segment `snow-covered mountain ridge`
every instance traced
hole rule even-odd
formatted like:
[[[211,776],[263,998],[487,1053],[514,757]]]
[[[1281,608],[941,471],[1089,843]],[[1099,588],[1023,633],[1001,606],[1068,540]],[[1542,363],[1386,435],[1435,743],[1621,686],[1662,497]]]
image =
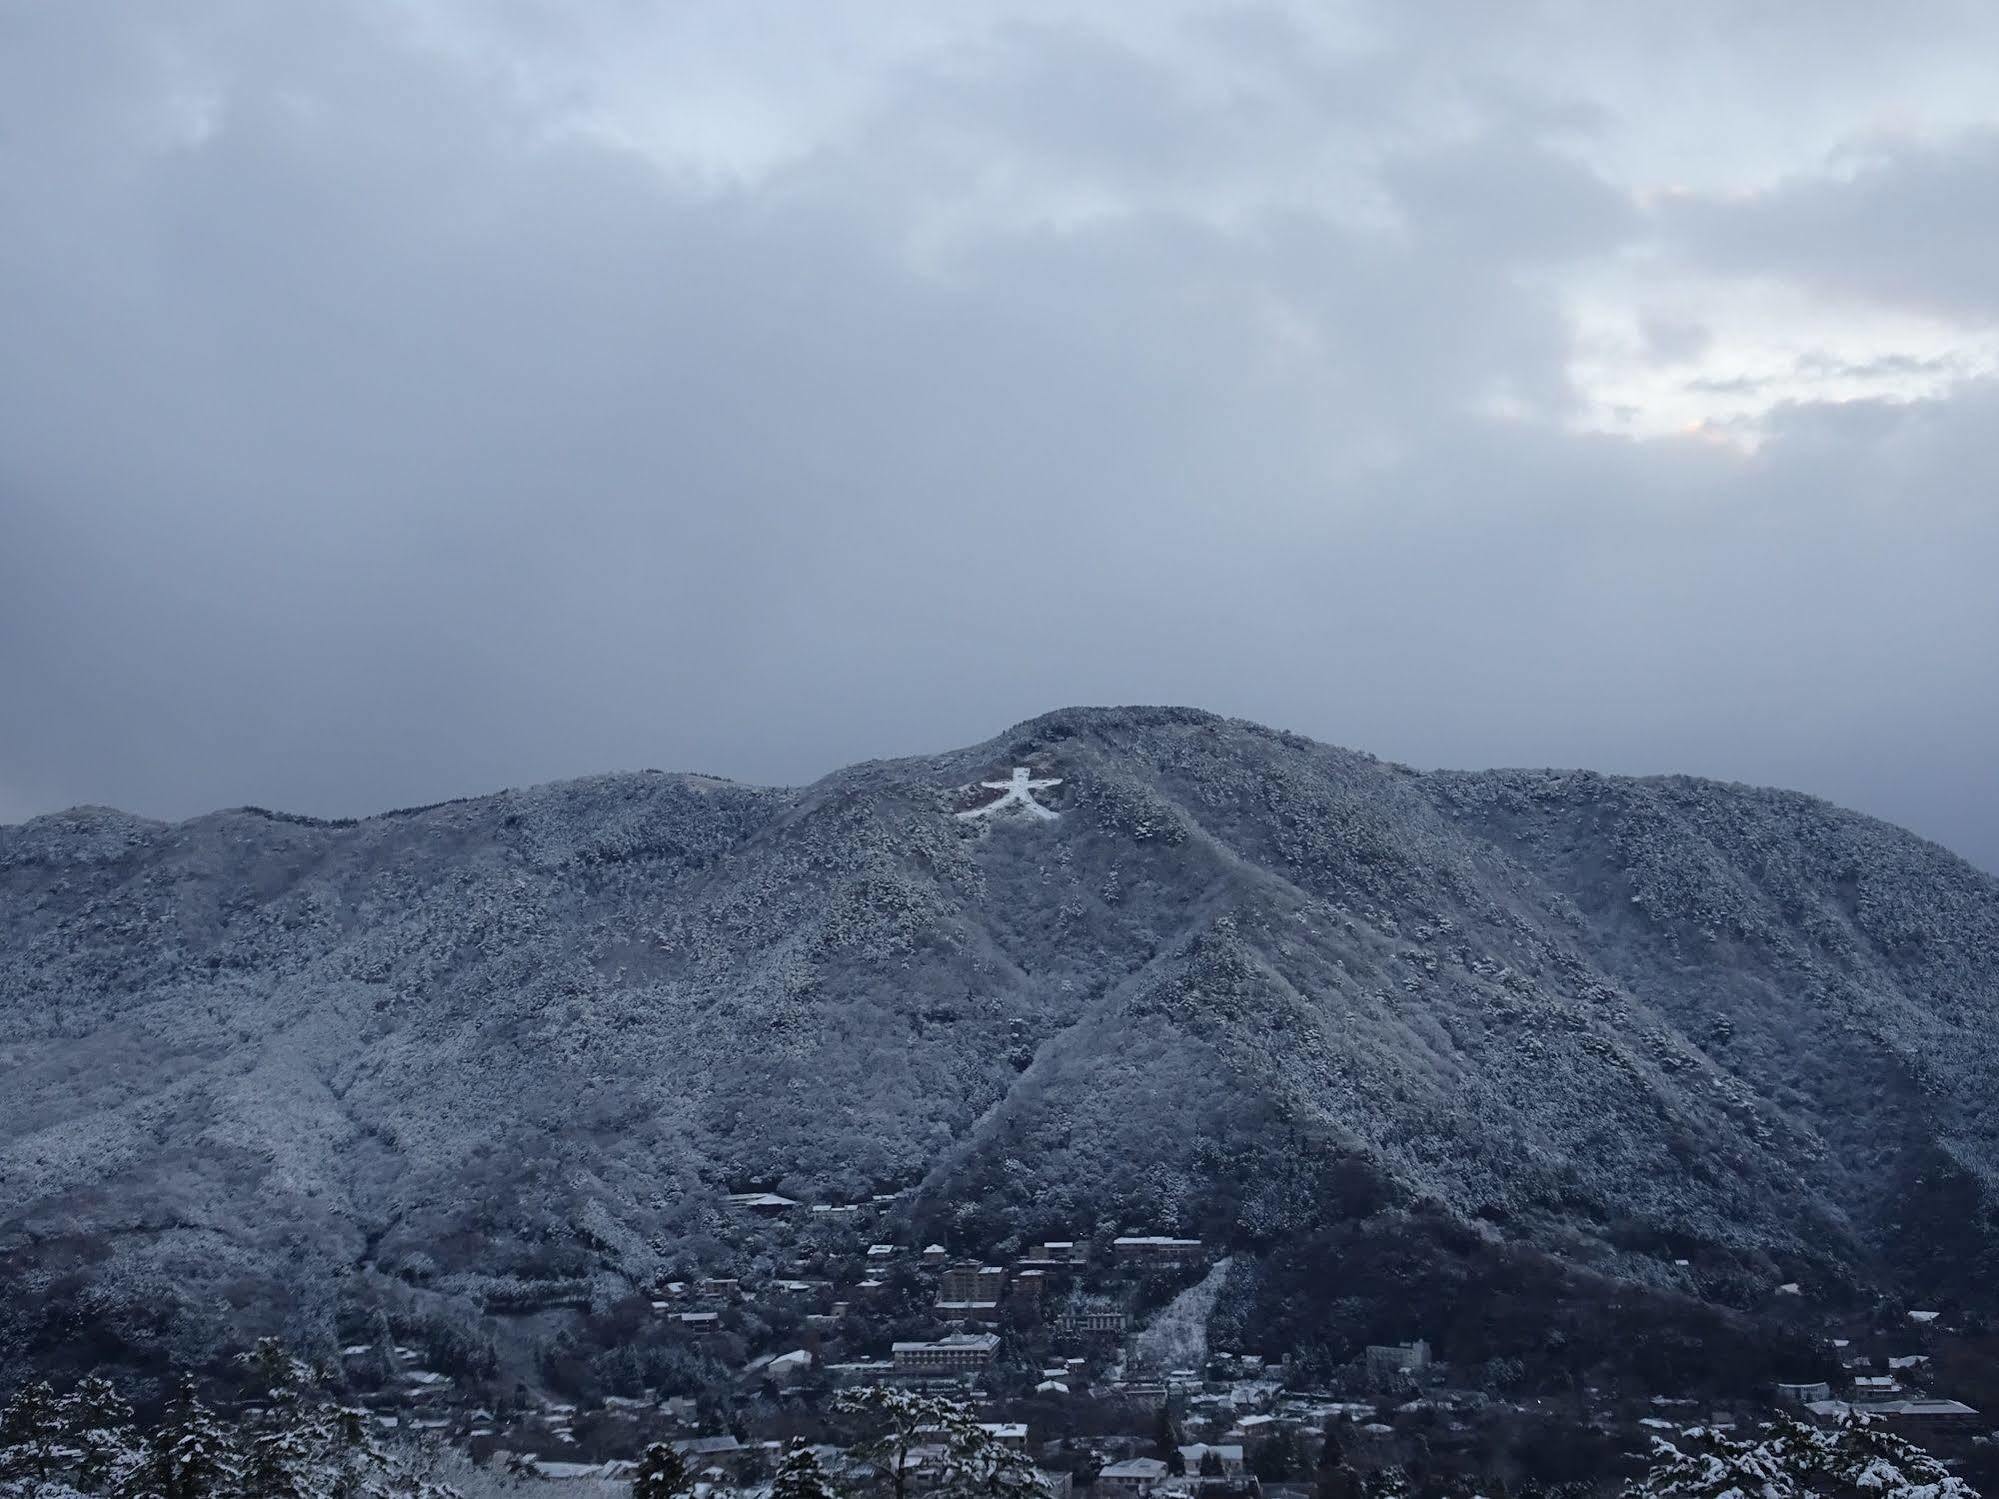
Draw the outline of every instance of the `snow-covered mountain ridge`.
[[[1427,774],[1190,709],[1074,709],[1043,716],[965,751],[854,767],[797,790],[653,773],[591,778],[337,825],[241,809],[170,826],[91,808],[0,829],[0,1268],[16,1347],[64,1316],[188,1351],[269,1326],[323,1344],[342,1300],[386,1277],[476,1311],[557,1283],[603,1299],[676,1270],[734,1267],[721,1195],[752,1182],[822,1203],[905,1186],[917,1221],[969,1248],[1115,1229],[1196,1234],[1239,1259],[1215,1316],[1266,1328],[1304,1315],[1281,1301],[1285,1259],[1350,1220],[1416,1212],[1488,1246],[1516,1245],[1658,1292],[1747,1306],[1782,1281],[1819,1296],[1990,1297],[1999,1281],[1999,882],[1914,835],[1800,795],[1698,781],[1522,771]],[[1058,816],[972,816],[1019,765],[1052,784],[1027,794]]]

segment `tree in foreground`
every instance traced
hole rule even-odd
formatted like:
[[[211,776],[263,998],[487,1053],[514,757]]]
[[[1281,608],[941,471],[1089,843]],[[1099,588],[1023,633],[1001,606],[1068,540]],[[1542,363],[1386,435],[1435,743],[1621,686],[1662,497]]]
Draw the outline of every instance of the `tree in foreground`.
[[[46,1381],[36,1381],[20,1387],[0,1413],[0,1479],[28,1479],[40,1485],[55,1476],[63,1450],[63,1432],[59,1405],[53,1390]]]
[[[850,1454],[887,1474],[894,1499],[906,1499],[913,1452],[936,1448],[939,1466],[927,1488],[960,1499],[1045,1499],[1048,1483],[1026,1454],[1006,1444],[979,1423],[971,1409],[961,1401],[886,1387],[873,1387],[844,1393],[832,1404],[835,1412],[861,1418],[873,1430],[849,1448]]]
[[[778,1467],[771,1486],[769,1499],[841,1499],[810,1446],[801,1438],[794,1438]]]
[[[677,1499],[692,1492],[694,1480],[684,1458],[674,1447],[666,1443],[653,1443],[647,1447],[641,1457],[632,1481],[632,1499]]]
[[[1302,1455],[1297,1437],[1288,1427],[1279,1427],[1272,1435],[1254,1447],[1249,1454],[1249,1466],[1253,1474],[1262,1482],[1285,1482],[1296,1476],[1302,1464]]]
[[[941,1398],[883,1386],[853,1390],[835,1397],[831,1407],[836,1413],[858,1418],[869,1430],[848,1449],[851,1455],[872,1465],[887,1476],[894,1499],[906,1499],[911,1455],[915,1448],[929,1444],[956,1412],[957,1404]]]
[[[75,1455],[75,1486],[89,1493],[112,1486],[138,1459],[140,1449],[132,1407],[109,1380],[95,1374],[81,1379],[59,1404],[64,1444]]]
[[[1626,1499],[1851,1499],[1980,1499],[1976,1490],[1952,1474],[1936,1458],[1863,1416],[1850,1416],[1830,1430],[1811,1427],[1784,1416],[1753,1438],[1740,1439],[1708,1428],[1691,1429],[1677,1442],[1655,1437],[1653,1462],[1646,1474],[1626,1487]]]
[[[146,1439],[139,1461],[119,1485],[120,1499],[203,1499],[233,1487],[240,1473],[228,1434],[198,1397],[191,1377],[182,1382],[161,1423]]]

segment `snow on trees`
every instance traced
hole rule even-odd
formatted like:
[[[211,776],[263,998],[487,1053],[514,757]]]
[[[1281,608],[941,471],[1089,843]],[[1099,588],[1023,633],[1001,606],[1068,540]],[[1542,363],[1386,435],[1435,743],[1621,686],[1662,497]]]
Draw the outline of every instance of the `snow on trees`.
[[[1711,1428],[1692,1428],[1678,1442],[1655,1437],[1653,1463],[1645,1475],[1625,1488],[1625,1499],[1978,1499],[1978,1493],[1929,1454],[1860,1415],[1827,1431],[1782,1416],[1756,1438],[1738,1438]]]

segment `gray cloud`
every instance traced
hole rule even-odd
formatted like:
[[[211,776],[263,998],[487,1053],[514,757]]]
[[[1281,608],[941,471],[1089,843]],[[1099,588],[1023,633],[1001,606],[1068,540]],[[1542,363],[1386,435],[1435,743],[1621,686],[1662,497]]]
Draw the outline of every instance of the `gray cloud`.
[[[1697,262],[1729,270],[1754,272],[1941,315],[1999,319],[1999,267],[1987,250],[1999,230],[1999,129],[1982,129],[1941,142],[1894,140],[1858,144],[1841,159],[1744,197],[1690,196],[1668,203],[1662,215],[1668,236]]]
[[[885,56],[871,85],[755,170],[695,171],[572,86],[527,87],[519,33],[459,46],[388,30],[367,8],[224,5],[24,10],[0,54],[0,218],[27,231],[0,238],[0,692],[0,817],[90,799],[173,816],[245,801],[342,814],[614,766],[663,765],[790,781],[858,757],[944,747],[1065,701],[1177,700],[1238,712],[1419,763],[1578,763],[1778,781],[1837,796],[1999,865],[1999,700],[1984,679],[1998,631],[1995,390],[1970,378],[1924,403],[1784,407],[1753,454],[1690,438],[1638,441],[1578,431],[1568,277],[1636,250],[1975,310],[1948,248],[1912,283],[1828,270],[1794,226],[1864,214],[1876,177],[1810,189],[1864,205],[1775,210],[1796,188],[1649,213],[1595,147],[1630,127],[1564,70],[1473,69],[1457,36],[1372,17],[1346,42],[1277,11],[1124,29],[994,13],[992,26]],[[1698,362],[1706,331],[1655,317],[1645,358]],[[553,11],[525,11],[551,57],[587,47]]]

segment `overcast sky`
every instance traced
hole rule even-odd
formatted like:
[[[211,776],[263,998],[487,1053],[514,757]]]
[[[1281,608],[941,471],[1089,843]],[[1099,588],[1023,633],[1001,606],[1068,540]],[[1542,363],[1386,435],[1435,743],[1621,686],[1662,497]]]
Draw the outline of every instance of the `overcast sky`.
[[[340,815],[614,768],[695,769],[788,783],[864,758],[944,749],[1071,702],[1178,702],[1246,716],[1420,765],[1558,764],[1793,785],[1899,821],[1999,869],[1999,5],[1902,3],[1268,4],[475,0],[0,0],[0,821],[90,801],[170,817],[246,802]]]

